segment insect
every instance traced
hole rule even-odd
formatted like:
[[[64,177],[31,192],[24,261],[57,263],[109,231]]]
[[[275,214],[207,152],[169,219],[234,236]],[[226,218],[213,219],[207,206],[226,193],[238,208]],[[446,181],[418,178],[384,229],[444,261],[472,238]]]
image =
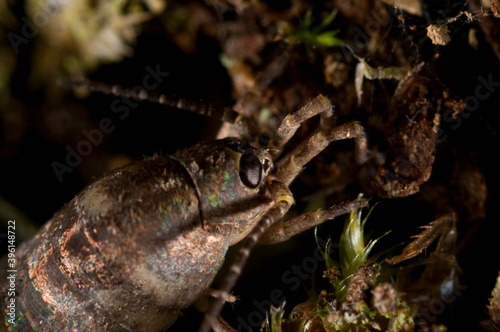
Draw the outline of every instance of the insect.
[[[285,145],[304,121],[316,115],[329,116],[332,112],[332,103],[321,95],[284,119],[273,138],[262,148],[258,142],[256,128],[250,118],[229,108],[218,108],[150,94],[144,90],[128,90],[113,86],[79,83],[89,89],[158,102],[231,122],[241,134],[241,138],[226,138],[207,143],[200,143],[167,156],[158,156],[133,163],[108,172],[84,189],[70,202],[55,214],[33,239],[21,245],[16,253],[16,275],[15,320],[4,312],[5,325],[21,331],[163,331],[172,325],[182,310],[195,302],[209,286],[223,262],[228,247],[242,240],[246,240],[221,289],[221,294],[230,293],[255,242],[266,243],[279,242],[329,219],[366,204],[364,199],[306,213],[287,221],[280,220],[295,201],[288,187],[306,164],[334,140],[355,139],[355,156],[360,163],[366,159],[367,153],[364,128],[356,121],[315,133],[298,152],[286,158],[280,167],[274,166]],[[224,301],[221,295],[206,315],[200,330],[205,332],[213,324]],[[2,283],[1,293],[4,306],[9,303],[6,256],[1,263]]]

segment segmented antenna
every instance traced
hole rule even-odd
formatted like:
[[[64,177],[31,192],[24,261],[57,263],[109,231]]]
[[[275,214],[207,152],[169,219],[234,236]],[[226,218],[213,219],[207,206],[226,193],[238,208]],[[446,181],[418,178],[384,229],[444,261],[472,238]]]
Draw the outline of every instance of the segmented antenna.
[[[244,136],[257,136],[257,130],[255,126],[246,115],[237,112],[230,107],[224,106],[216,106],[209,103],[199,102],[165,95],[150,91],[143,88],[125,88],[118,85],[113,85],[100,82],[65,80],[61,80],[57,83],[63,87],[72,88],[84,89],[89,91],[128,98],[133,98],[142,101],[147,101],[185,110],[205,116],[213,118],[239,126]]]

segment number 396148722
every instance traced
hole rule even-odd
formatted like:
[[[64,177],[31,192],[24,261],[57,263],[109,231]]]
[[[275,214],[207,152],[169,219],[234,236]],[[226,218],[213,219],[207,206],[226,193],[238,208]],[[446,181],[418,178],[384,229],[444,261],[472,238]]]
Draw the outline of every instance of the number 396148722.
[[[307,163],[334,140],[355,139],[355,156],[361,164],[367,157],[366,141],[363,127],[357,121],[330,128],[325,128],[312,136],[300,150],[289,157],[278,168],[274,163],[281,154],[285,145],[304,121],[316,115],[327,117],[332,116],[332,103],[325,97],[320,95],[284,119],[270,141],[264,146],[258,143],[256,127],[250,118],[229,108],[216,108],[160,96],[150,96],[146,91],[128,90],[101,85],[90,90],[119,93],[186,109],[217,118],[234,125],[241,137],[222,139],[207,143],[200,143],[167,156],[158,156],[133,163],[108,172],[84,189],[49,220],[33,239],[21,245],[16,252],[16,299],[15,320],[9,322],[8,311],[4,311],[4,323],[0,329],[10,327],[18,331],[164,331],[176,320],[181,310],[193,304],[209,286],[223,262],[228,247],[240,241],[245,241],[221,286],[221,295],[231,291],[252,248],[257,243],[267,244],[283,241],[324,221],[366,204],[364,199],[306,213],[289,220],[281,220],[295,200],[288,187]],[[218,316],[225,297],[220,295],[206,314],[200,330],[205,331],[219,324]],[[7,270],[11,257],[5,256],[1,262],[2,304],[4,308],[9,304]]]

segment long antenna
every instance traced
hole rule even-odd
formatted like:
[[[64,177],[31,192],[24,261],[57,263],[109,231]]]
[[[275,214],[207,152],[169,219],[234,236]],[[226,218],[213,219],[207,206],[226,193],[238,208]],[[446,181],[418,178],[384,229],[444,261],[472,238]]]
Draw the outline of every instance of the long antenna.
[[[242,137],[251,140],[255,140],[258,136],[258,130],[252,119],[245,114],[237,112],[232,107],[222,106],[216,106],[212,104],[179,98],[158,93],[141,88],[125,88],[118,85],[113,85],[105,83],[82,80],[78,81],[74,80],[61,80],[57,83],[63,87],[87,90],[91,92],[95,92],[128,98],[133,98],[139,101],[147,101],[189,111],[198,114],[223,121],[231,124],[235,126]]]
[[[99,82],[94,82],[83,80],[79,81],[71,80],[61,80],[57,83],[61,86],[69,88],[85,89],[91,92],[96,92],[105,94],[137,99],[135,100],[147,101],[164,105],[192,112],[209,117],[219,119],[225,122],[234,123],[240,113],[234,111],[231,107],[223,106],[215,106],[211,104],[173,97],[165,94],[160,94],[141,88],[124,88],[119,85],[115,85]]]

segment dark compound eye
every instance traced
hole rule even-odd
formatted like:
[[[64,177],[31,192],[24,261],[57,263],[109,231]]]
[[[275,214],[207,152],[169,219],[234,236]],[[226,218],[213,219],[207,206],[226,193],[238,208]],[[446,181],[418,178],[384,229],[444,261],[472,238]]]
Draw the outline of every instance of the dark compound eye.
[[[246,152],[242,154],[240,161],[240,170],[239,172],[240,178],[244,185],[252,189],[254,189],[258,187],[261,181],[262,173],[262,166],[259,159],[251,152]]]

